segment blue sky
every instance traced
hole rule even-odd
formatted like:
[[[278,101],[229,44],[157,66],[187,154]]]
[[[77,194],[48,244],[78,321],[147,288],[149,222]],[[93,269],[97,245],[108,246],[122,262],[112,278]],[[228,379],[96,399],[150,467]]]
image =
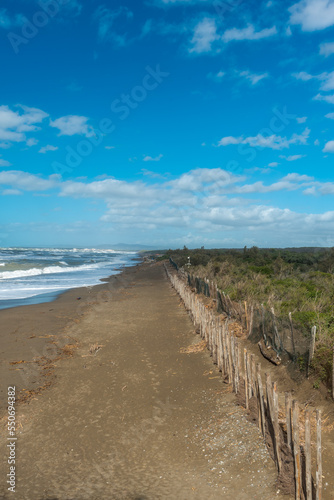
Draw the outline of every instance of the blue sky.
[[[270,1],[168,0],[105,1],[93,0],[5,1],[0,8],[0,39],[2,75],[0,82],[0,246],[94,246],[121,242],[163,247],[235,247],[334,246],[333,168],[334,150],[334,0]]]

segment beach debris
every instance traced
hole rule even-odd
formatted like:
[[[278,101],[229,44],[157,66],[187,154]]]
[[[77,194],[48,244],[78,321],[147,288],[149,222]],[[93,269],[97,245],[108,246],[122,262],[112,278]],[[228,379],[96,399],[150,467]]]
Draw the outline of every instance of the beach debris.
[[[266,346],[262,340],[258,342],[258,344],[259,348],[263,356],[272,363],[276,365],[280,365],[281,363],[281,359],[277,353],[273,350],[271,346]]]
[[[77,297],[77,300],[81,300],[81,297]]]
[[[89,349],[90,354],[92,354],[96,355],[99,350],[104,346],[96,343],[94,344],[92,344]]]
[[[189,345],[191,346],[181,348],[180,351],[180,353],[185,353],[185,354],[202,352],[203,351],[207,348],[207,345],[205,340],[203,340],[199,342],[200,343]]]

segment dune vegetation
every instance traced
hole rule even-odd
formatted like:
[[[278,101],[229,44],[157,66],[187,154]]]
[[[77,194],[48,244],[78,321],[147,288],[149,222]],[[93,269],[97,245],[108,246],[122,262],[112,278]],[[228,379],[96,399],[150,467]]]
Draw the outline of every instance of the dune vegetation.
[[[310,335],[312,326],[317,325],[316,348],[312,364],[312,369],[318,380],[330,385],[332,376],[332,366],[334,338],[334,248],[313,248],[261,249],[257,247],[238,249],[200,249],[190,250],[185,247],[179,250],[168,250],[163,257],[172,257],[179,267],[185,266],[190,260],[191,266],[186,266],[187,270],[193,275],[215,281],[219,289],[225,292],[233,301],[245,301],[256,308],[262,304],[266,307],[274,307],[275,313],[278,317],[287,317],[290,311],[294,322],[306,335]]]

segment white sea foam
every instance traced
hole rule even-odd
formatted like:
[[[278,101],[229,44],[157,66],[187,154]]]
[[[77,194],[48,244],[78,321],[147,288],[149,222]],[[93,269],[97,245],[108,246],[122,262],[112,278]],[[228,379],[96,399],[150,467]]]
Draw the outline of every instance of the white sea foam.
[[[8,302],[18,299],[27,299],[42,294],[61,291],[71,288],[86,286],[92,286],[101,283],[101,279],[119,272],[123,265],[127,266],[132,264],[136,252],[122,252],[111,249],[74,249],[10,248],[0,249],[0,304],[0,308],[9,307]]]
[[[28,253],[37,252],[65,253],[94,253],[101,254],[105,253],[118,254],[128,254],[133,255],[138,252],[132,251],[119,250],[109,249],[83,248],[41,248],[37,247],[35,248],[13,247],[5,248],[0,246],[0,251],[23,251]]]
[[[106,264],[95,264],[83,265],[74,267],[70,267],[52,266],[41,268],[33,268],[25,270],[21,270],[9,271],[0,273],[0,280],[29,277],[41,275],[63,273],[74,272],[78,272],[82,271],[95,269],[101,267]]]

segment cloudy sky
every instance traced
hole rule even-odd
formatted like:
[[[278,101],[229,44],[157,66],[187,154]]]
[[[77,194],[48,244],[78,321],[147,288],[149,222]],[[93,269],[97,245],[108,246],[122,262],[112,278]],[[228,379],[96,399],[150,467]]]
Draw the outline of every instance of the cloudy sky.
[[[220,0],[49,0],[4,0],[0,9],[1,78],[0,83],[0,246],[92,246],[122,242],[146,244],[159,247],[200,246],[212,247],[275,246],[334,246],[334,184],[333,171],[334,149],[334,0],[303,0],[299,2],[280,0],[229,0],[228,4]]]

